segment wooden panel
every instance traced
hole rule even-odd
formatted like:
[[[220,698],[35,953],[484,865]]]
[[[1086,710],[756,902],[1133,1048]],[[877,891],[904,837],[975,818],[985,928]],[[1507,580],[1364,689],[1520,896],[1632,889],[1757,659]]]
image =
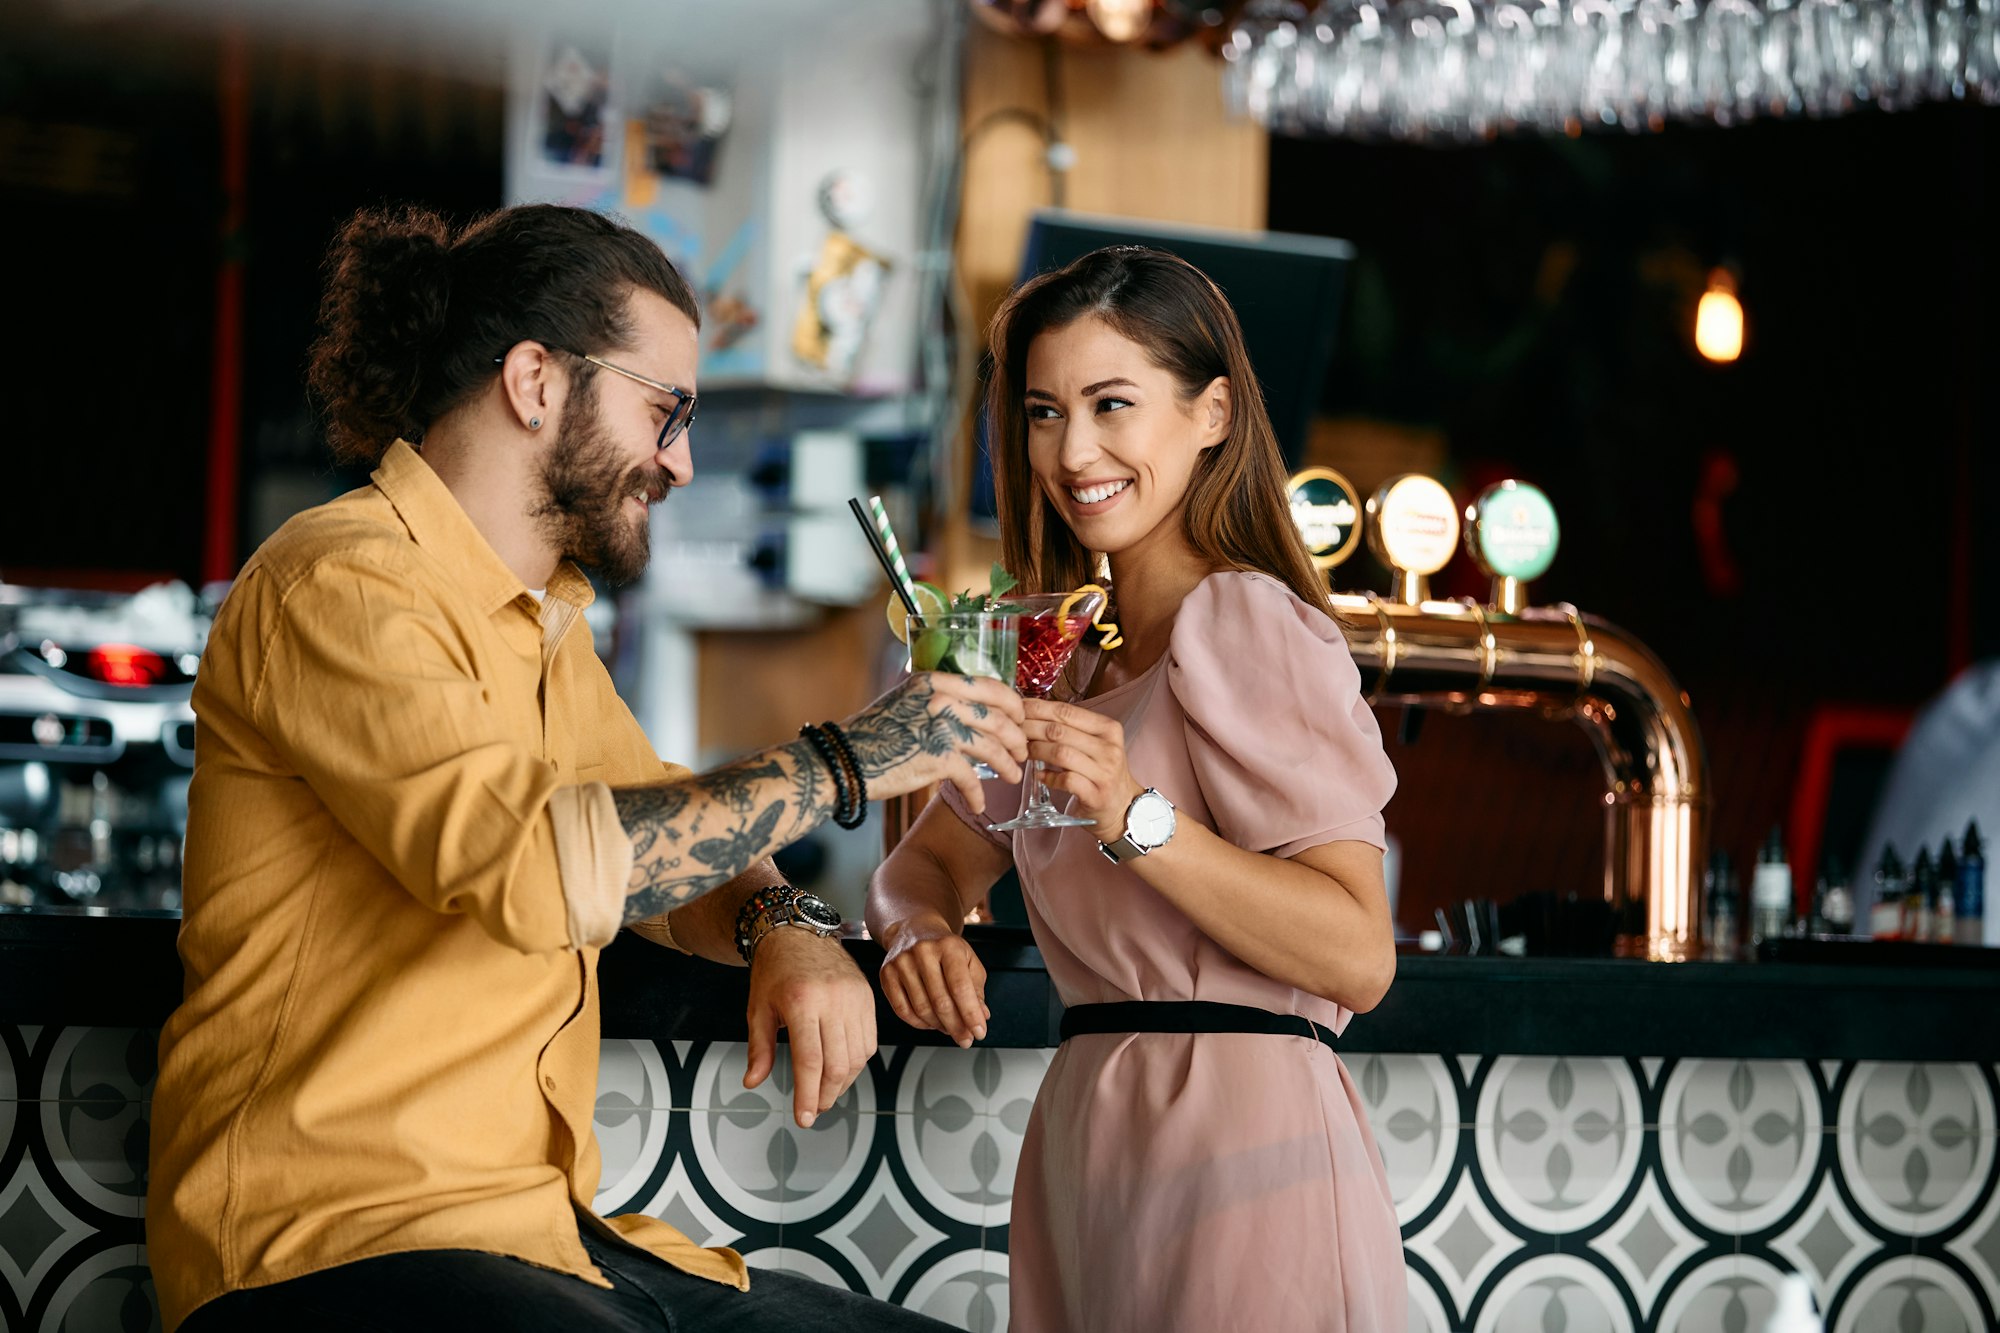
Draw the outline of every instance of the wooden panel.
[[[1076,210],[1158,221],[1258,230],[1266,224],[1269,139],[1255,124],[1228,120],[1220,98],[1221,63],[1192,45],[1158,54],[1123,47],[1080,47],[1057,43],[1054,69],[1063,121],[1058,130],[1077,155],[1067,175],[1063,205]],[[1045,120],[1050,111],[1045,53],[1041,44],[974,26],[967,45],[962,122],[970,139],[965,167],[957,258],[980,328],[1016,277],[1030,212],[1056,203],[1038,126],[1008,112],[1025,111]]]
[[[1266,225],[1269,157],[1267,134],[1252,123],[1230,121],[1221,105],[1221,63],[1192,44],[1163,54],[1122,47],[1083,47],[1056,43],[1054,68],[1061,135],[1077,156],[1063,183],[1061,205],[1078,211],[1172,223],[1258,230]],[[1030,214],[1059,202],[1046,164],[1040,123],[1050,114],[1048,53],[1042,44],[973,25],[967,44],[963,108],[967,147],[956,258],[971,321],[966,369],[975,362],[990,317],[1017,277]],[[982,586],[998,544],[971,532],[964,518],[965,495],[961,488],[941,529],[941,574],[947,587]],[[959,477],[970,476],[969,429],[960,436],[968,453]]]
[[[889,639],[880,604],[872,599],[864,606],[836,611],[814,629],[777,633],[706,631],[697,637],[697,658],[699,679],[698,724],[702,753],[735,755],[794,740],[802,723],[846,718],[874,697],[876,664]]]

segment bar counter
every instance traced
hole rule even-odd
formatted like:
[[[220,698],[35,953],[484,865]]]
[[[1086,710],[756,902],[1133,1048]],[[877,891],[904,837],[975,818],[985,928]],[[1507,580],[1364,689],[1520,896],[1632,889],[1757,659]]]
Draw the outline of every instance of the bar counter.
[[[1880,946],[1836,961],[1706,963],[1404,956],[1388,1000],[1354,1021],[1339,1044],[1353,1090],[1374,1130],[1404,1238],[1414,1330],[1539,1328],[1558,1304],[1570,1325],[1630,1331],[1762,1327],[1786,1272],[1805,1273],[1831,1330],[2000,1328],[2000,962],[2000,951],[1948,954]],[[964,1052],[879,1010],[882,1050],[849,1094],[810,1131],[791,1124],[788,1070],[754,1091],[742,1088],[745,974],[622,937],[601,958],[603,1042],[596,1122],[604,1163],[598,1209],[660,1215],[704,1243],[733,1245],[756,1266],[785,1268],[924,1310],[964,1329],[1006,1327],[1009,1200],[1031,1105],[1050,1060],[1061,1009],[1026,931],[975,927],[993,1014],[988,1041]],[[180,995],[175,918],[0,914],[0,1274],[0,1329],[124,1328],[152,1291],[144,1246],[145,1159],[157,1032]],[[881,951],[858,939],[846,945],[871,977]]]
[[[1388,999],[1352,1022],[1340,1048],[1356,1053],[1953,1061],[2000,1062],[2000,1023],[1976,1020],[2000,1011],[2000,950],[1937,950],[1885,944],[1854,948],[1838,962],[1653,963],[1619,960],[1403,955]],[[179,1001],[181,978],[174,946],[178,918],[0,913],[0,1023],[159,1027]],[[747,972],[671,953],[623,934],[600,958],[603,1033],[606,1038],[742,1042]],[[993,1016],[986,1045],[1001,1048],[1053,1048],[1062,1011],[1027,929],[974,925],[967,932],[989,973],[988,1000]],[[877,1009],[882,1047],[945,1044],[940,1034],[907,1028],[883,1004]],[[866,977],[877,975],[883,951],[870,940],[844,942]]]

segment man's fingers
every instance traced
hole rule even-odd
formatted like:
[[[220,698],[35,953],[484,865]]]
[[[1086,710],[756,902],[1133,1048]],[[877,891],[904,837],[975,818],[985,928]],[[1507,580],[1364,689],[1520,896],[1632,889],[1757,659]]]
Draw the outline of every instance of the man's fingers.
[[[969,761],[960,759],[945,776],[958,790],[973,814],[984,814],[986,807],[984,787]]]
[[[776,1041],[777,1016],[770,1006],[754,1003],[748,1014],[748,1050],[744,1086],[749,1089],[759,1086],[769,1074],[773,1066]]]
[[[981,677],[950,676],[938,675],[934,689],[936,693],[985,705],[990,710],[1018,723],[1024,715],[1023,698],[1011,687],[1012,683]]]
[[[818,1113],[824,1059],[819,1023],[814,1019],[793,1027],[790,1032],[794,1086],[795,1117],[800,1127],[811,1127]]]
[[[820,1083],[817,1091],[818,1109],[821,1113],[831,1109],[852,1081],[855,1071],[844,1026],[836,1021],[830,1021],[822,1028],[823,1062]]]
[[[1026,757],[1025,746],[1019,754],[1012,753],[992,738],[980,738],[967,747],[965,752],[972,758],[986,762],[1007,782],[1020,782],[1022,775],[1022,765]]]
[[[1029,738],[1020,721],[988,711],[983,717],[974,712],[972,704],[964,701],[948,701],[945,706],[952,718],[972,734],[973,739],[962,744],[974,745],[984,742],[1004,750],[1018,759],[1024,758]]]

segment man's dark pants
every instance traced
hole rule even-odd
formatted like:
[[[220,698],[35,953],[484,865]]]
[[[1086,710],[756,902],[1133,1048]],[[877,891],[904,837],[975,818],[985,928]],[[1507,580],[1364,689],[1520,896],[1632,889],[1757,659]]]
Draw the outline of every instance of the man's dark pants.
[[[586,1224],[580,1228],[586,1251],[615,1288],[607,1291],[577,1278],[502,1256],[470,1251],[425,1251],[362,1260],[274,1285],[230,1293],[199,1308],[181,1327],[183,1333],[332,1333],[425,1333],[448,1328],[480,1329],[483,1333],[545,1333],[549,1330],[602,1330],[621,1333],[933,1333],[948,1326],[914,1313],[795,1275],[756,1269],[748,1293],[687,1274]]]

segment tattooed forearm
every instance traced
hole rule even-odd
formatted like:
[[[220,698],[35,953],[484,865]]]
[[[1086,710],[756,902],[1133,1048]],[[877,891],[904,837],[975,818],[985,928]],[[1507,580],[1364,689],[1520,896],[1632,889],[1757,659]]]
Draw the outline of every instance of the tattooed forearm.
[[[833,815],[841,788],[812,743],[802,739],[707,774],[665,786],[613,791],[618,813],[635,854],[628,886],[625,920],[641,920],[690,902],[735,878],[784,845],[797,840]],[[843,727],[866,785],[913,761],[956,754],[979,737],[966,720],[987,721],[987,706],[937,691],[930,674],[914,675]]]
[[[833,813],[836,792],[810,743],[802,741],[669,786],[613,790],[614,803],[635,852],[623,919],[633,922],[655,916],[695,899],[739,876],[778,848],[810,831]]]

